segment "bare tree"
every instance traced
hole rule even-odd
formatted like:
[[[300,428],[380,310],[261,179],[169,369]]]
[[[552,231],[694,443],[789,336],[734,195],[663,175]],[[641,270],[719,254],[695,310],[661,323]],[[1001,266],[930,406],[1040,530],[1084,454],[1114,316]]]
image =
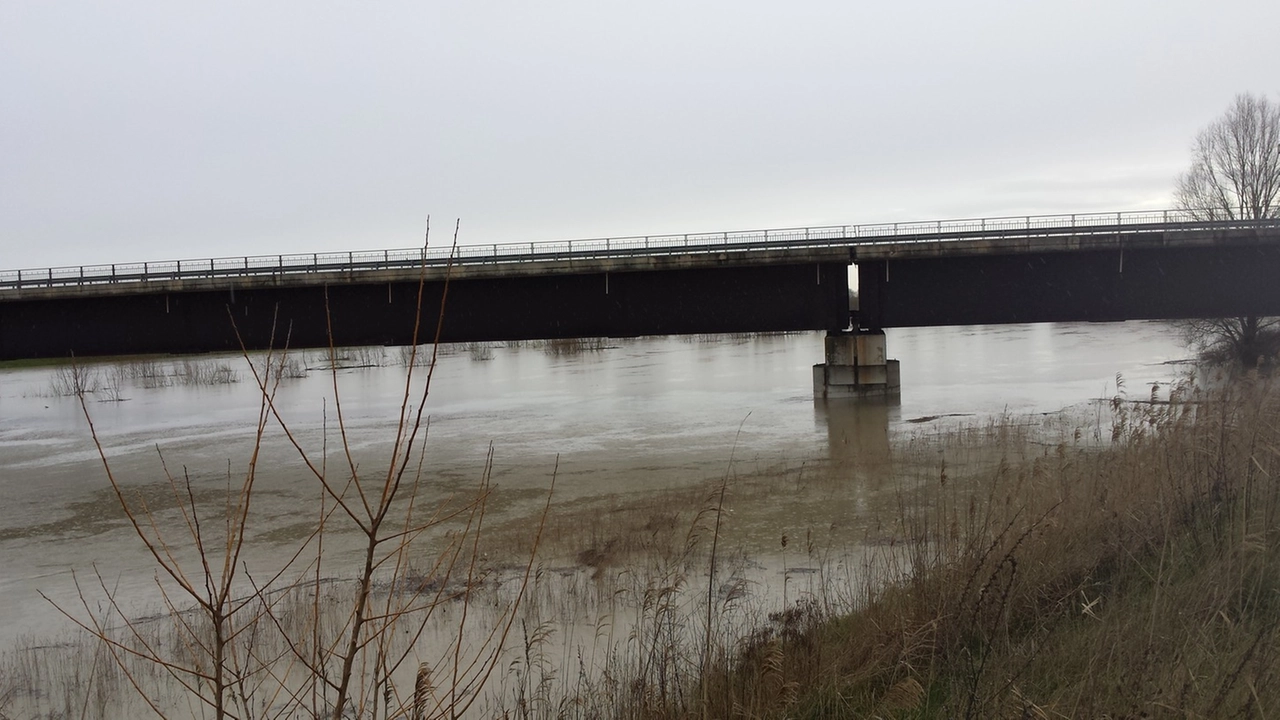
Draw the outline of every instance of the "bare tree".
[[[1177,205],[1198,220],[1254,220],[1280,217],[1280,106],[1265,97],[1246,93],[1238,95],[1223,116],[1199,132],[1193,145],[1191,168],[1179,178],[1175,195]],[[1238,360],[1247,367],[1254,367],[1260,359],[1274,357],[1280,349],[1280,318],[1245,317],[1189,321],[1182,326],[1189,343],[1209,359],[1217,361]]]
[[[1247,316],[1238,318],[1219,318],[1183,320],[1179,324],[1187,344],[1196,349],[1204,360],[1215,363],[1230,363],[1238,361],[1246,367],[1255,367],[1260,360],[1266,362],[1275,358],[1280,351],[1280,318]]]
[[[1240,94],[1222,117],[1199,132],[1194,143],[1191,168],[1179,178],[1175,198],[1178,206],[1200,220],[1275,218],[1280,215],[1277,199],[1280,194],[1280,104],[1273,103],[1264,96]]]

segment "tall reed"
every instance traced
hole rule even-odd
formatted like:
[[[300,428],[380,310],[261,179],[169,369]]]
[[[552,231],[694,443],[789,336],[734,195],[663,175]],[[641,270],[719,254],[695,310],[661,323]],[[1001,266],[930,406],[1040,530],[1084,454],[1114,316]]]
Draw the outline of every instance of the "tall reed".
[[[1115,398],[1110,405],[1110,437],[1091,445],[1084,433],[1031,454],[1000,453],[993,467],[976,475],[956,474],[940,460],[933,479],[905,496],[893,539],[869,568],[878,578],[852,607],[832,612],[808,601],[775,616],[700,683],[712,685],[709,705],[685,707],[662,717],[846,717],[1011,718],[1034,717],[1268,717],[1280,700],[1280,537],[1280,399],[1268,379],[1249,378],[1211,391],[1179,386],[1168,401]]]

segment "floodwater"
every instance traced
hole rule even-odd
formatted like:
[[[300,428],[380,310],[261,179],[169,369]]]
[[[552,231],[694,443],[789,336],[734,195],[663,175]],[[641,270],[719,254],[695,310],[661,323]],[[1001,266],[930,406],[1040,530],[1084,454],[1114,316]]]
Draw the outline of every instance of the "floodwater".
[[[1115,395],[1118,374],[1131,396],[1145,396],[1152,383],[1167,384],[1182,372],[1178,362],[1188,357],[1175,329],[1164,323],[1135,322],[1119,324],[1048,324],[895,330],[888,333],[888,354],[902,362],[901,402],[864,413],[848,403],[817,405],[812,396],[811,366],[822,359],[821,333],[619,340],[579,353],[529,346],[456,347],[441,353],[424,410],[430,421],[424,464],[435,497],[476,487],[492,447],[496,491],[536,502],[556,473],[556,503],[685,486],[722,475],[731,460],[737,467],[791,465],[858,452],[858,435],[889,435],[954,417],[1051,412]],[[0,642],[52,633],[68,624],[40,595],[78,610],[73,574],[90,583],[94,569],[124,597],[147,597],[154,570],[117,506],[79,401],[55,392],[65,368],[0,369]],[[117,481],[145,492],[167,492],[161,458],[172,475],[189,477],[197,495],[218,493],[244,476],[259,412],[259,392],[242,357],[200,359],[201,364],[230,365],[240,382],[149,387],[143,380],[122,378],[109,362],[87,368],[99,391],[88,395],[87,410]],[[406,367],[401,349],[372,349],[349,354],[337,373],[337,394],[323,352],[299,357],[313,371],[281,382],[275,401],[292,435],[315,462],[346,463],[339,450],[342,429],[362,472],[384,472],[405,390]],[[311,525],[318,489],[279,426],[271,422],[263,442],[255,532],[263,547],[292,547]],[[416,368],[409,409],[418,403],[425,368]]]

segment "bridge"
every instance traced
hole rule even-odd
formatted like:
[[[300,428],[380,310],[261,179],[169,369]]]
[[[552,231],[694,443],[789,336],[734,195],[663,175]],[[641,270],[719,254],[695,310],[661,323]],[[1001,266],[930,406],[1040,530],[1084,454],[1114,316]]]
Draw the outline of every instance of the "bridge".
[[[425,319],[415,339],[429,343],[439,328],[441,342],[824,329],[835,336],[849,328],[847,267],[856,264],[860,304],[853,327],[871,335],[891,327],[1028,322],[1280,315],[1280,219],[1202,221],[1180,211],[1069,214],[855,225],[335,253],[291,254],[0,271],[0,359],[224,351],[284,347],[413,343],[418,308]],[[833,347],[829,338],[827,365],[859,364],[884,345]]]

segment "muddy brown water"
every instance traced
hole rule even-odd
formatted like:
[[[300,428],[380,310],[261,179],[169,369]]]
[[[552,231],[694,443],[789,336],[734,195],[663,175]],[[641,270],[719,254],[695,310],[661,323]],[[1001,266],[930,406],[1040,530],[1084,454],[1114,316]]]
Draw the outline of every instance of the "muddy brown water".
[[[515,516],[536,508],[554,470],[557,474],[556,504],[678,488],[719,476],[731,461],[740,468],[790,466],[865,452],[893,435],[960,418],[1058,411],[1115,395],[1117,373],[1130,395],[1141,397],[1180,375],[1187,355],[1175,329],[1164,323],[1134,322],[1117,324],[1052,324],[890,330],[888,353],[901,361],[903,390],[898,404],[875,407],[814,404],[810,367],[821,358],[821,333],[756,336],[666,337],[603,342],[582,353],[534,346],[451,347],[440,355],[425,410],[431,419],[424,458],[427,499],[475,488],[491,446],[499,513]],[[68,624],[39,594],[75,607],[73,572],[84,582],[95,570],[125,597],[149,598],[154,569],[117,507],[77,399],[55,394],[59,368],[0,369],[0,643],[50,634]],[[125,376],[110,362],[88,369],[99,390],[89,395],[88,410],[117,479],[148,497],[162,498],[167,491],[160,457],[174,475],[187,475],[200,498],[214,498],[244,474],[259,407],[257,389],[242,357],[200,359],[232,366],[240,382],[203,386]],[[349,354],[337,376],[346,435],[362,472],[382,472],[406,384],[401,350],[380,348]],[[265,440],[253,533],[258,563],[309,533],[318,490],[277,425],[271,424]],[[281,383],[276,401],[293,433],[313,457],[340,463],[335,389],[321,352],[299,356],[312,371]],[[779,528],[762,509],[749,531],[776,538]],[[353,549],[336,542],[330,551],[339,566]]]

